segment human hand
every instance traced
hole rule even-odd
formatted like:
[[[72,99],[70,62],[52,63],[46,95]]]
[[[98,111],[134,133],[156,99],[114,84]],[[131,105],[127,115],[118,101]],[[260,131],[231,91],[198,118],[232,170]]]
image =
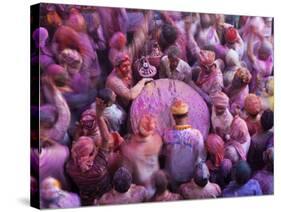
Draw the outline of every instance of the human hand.
[[[145,85],[154,80],[152,79],[154,78],[143,78],[142,81],[144,84]]]

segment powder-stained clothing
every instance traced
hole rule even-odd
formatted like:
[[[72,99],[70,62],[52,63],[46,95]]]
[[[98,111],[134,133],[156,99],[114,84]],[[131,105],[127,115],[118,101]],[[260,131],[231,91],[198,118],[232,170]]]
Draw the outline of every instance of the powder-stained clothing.
[[[168,57],[169,56],[164,56],[161,60],[160,78],[166,78],[178,80],[188,83],[189,79],[190,81],[192,77],[191,69],[188,63],[187,63],[181,59],[179,59],[179,62],[175,70],[171,70],[170,67],[170,63]]]
[[[203,187],[198,186],[194,181],[193,179],[191,182],[184,184],[180,186],[180,192],[184,199],[197,199],[214,198],[219,197],[221,194],[221,190],[219,186],[217,184],[209,182]]]
[[[209,74],[208,75],[203,71],[200,72],[198,77],[197,84],[204,92],[212,96],[213,95],[217,92],[221,91],[224,86],[223,83],[223,76],[221,70],[218,68],[217,68],[214,70]]]
[[[250,67],[249,67],[252,71],[251,73],[253,77],[252,79],[251,86],[251,92],[258,93],[256,94],[261,94],[265,86],[265,82],[266,82],[269,76],[271,76],[273,69],[273,55],[269,56],[267,60],[264,61],[257,58],[256,56]]]
[[[247,124],[250,135],[252,136],[257,133],[260,133],[262,131],[262,127],[260,123],[260,115],[256,115],[258,116],[254,118],[249,116],[245,119],[245,120]]]
[[[99,205],[118,204],[141,203],[140,202],[145,202],[146,192],[145,187],[138,185],[132,184],[128,191],[124,193],[120,193],[114,190],[114,189],[109,192],[104,194],[99,200],[97,200],[95,204]]]
[[[211,121],[214,132],[220,136],[221,138],[225,139],[225,136],[229,134],[230,132],[230,127],[233,120],[233,117],[228,108],[226,109],[224,113],[218,116],[215,112],[215,108],[213,106],[212,108]]]
[[[235,181],[231,181],[227,187],[223,190],[222,196],[225,197],[230,197],[249,196],[254,196],[261,195],[263,194],[259,183],[257,180],[251,179],[248,182],[243,185],[238,185]]]
[[[259,183],[263,193],[265,195],[273,194],[274,190],[274,184],[273,173],[269,171],[265,170],[260,170],[254,175],[253,179],[257,180]]]
[[[125,108],[129,105],[131,92],[130,90],[132,86],[132,77],[130,76],[126,79],[121,79],[121,78],[117,76],[116,70],[114,69],[107,78],[106,83],[106,87],[109,88],[113,91],[114,91],[117,96],[116,99],[119,104],[124,108]]]
[[[156,193],[156,189],[152,180],[154,175],[159,169],[159,164],[158,157],[162,144],[160,135],[156,134],[151,137],[149,141],[136,142],[132,142],[125,144],[121,147],[121,151],[123,156],[123,165],[132,171],[133,180],[136,184],[145,186],[146,190],[146,198],[149,199]]]
[[[217,33],[215,27],[212,26],[205,29],[201,29],[199,32],[197,39],[198,46],[202,49],[203,49],[211,45],[214,46],[220,43],[220,41]]]
[[[106,119],[109,126],[108,126],[110,131],[120,131],[122,126],[126,120],[126,113],[123,108],[116,104],[112,104],[111,106],[105,108],[103,114]],[[92,109],[96,110],[96,103],[93,103],[91,106]]]
[[[249,93],[249,87],[248,85],[236,91],[233,91],[231,95],[229,94],[228,94],[230,98],[230,112],[234,114],[236,109],[238,108],[242,110],[244,108],[244,104],[245,100]]]
[[[181,130],[173,129],[173,128],[165,131],[163,136],[164,144],[163,151],[163,155],[165,158],[165,170],[168,174],[171,181],[176,184],[181,183],[187,182],[191,180],[193,176],[194,169],[197,163],[206,158],[206,155],[204,147],[204,143],[202,135],[199,130],[190,128]]]
[[[181,200],[183,199],[181,195],[176,193],[169,192],[167,189],[163,194],[157,195],[153,198],[154,203],[155,202],[159,202],[174,201]]]
[[[79,167],[75,164],[73,160],[69,161],[66,166],[66,170],[72,179],[79,189],[82,205],[92,205],[95,198],[98,198],[111,189],[111,183],[108,167],[107,157],[108,153],[107,150],[99,149],[96,157],[93,162],[91,169],[85,172],[82,172]]]
[[[248,160],[250,164],[252,169],[257,170],[263,168],[265,164],[264,165],[263,157],[263,153],[267,148],[269,144],[273,138],[273,132],[269,131],[268,132],[260,133],[253,136],[252,136],[250,148],[248,154]]]

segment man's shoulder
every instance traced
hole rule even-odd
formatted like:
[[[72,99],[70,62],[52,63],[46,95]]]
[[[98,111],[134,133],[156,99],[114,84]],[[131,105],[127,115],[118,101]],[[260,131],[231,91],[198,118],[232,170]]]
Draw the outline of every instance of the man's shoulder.
[[[168,61],[168,57],[169,56],[165,55],[161,58],[161,61],[165,62],[163,61]]]
[[[185,130],[186,132],[187,133],[194,136],[199,137],[197,136],[202,136],[201,132],[197,129],[193,128],[190,128]]]
[[[180,60],[178,66],[180,70],[181,71],[186,72],[190,72],[191,70],[191,68],[189,64],[185,61],[181,59]]]
[[[110,74],[109,74],[107,78],[106,83],[111,82],[111,81],[116,79],[117,78],[116,71],[113,69]]]
[[[107,87],[111,88],[116,86],[117,85],[123,84],[121,79],[116,75],[116,71],[114,69],[108,76],[106,80],[106,87]]]

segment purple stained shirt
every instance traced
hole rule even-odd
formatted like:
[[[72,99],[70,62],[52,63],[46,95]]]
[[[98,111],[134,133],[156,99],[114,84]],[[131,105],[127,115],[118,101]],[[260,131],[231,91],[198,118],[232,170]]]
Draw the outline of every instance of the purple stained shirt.
[[[169,129],[165,131],[163,138],[164,142],[163,154],[165,157],[165,169],[170,176],[173,181],[181,183],[190,181],[192,179],[195,165],[201,160],[205,159],[204,143],[202,135],[199,130],[193,129],[178,130],[174,129]]]
[[[264,195],[273,194],[274,189],[273,174],[273,173],[266,170],[260,170],[255,174],[253,178],[259,182],[261,188]]]
[[[259,183],[257,180],[251,179],[245,184],[243,185],[242,186],[237,184],[235,181],[231,181],[227,187],[223,190],[222,195],[224,197],[231,197],[250,196],[254,196],[261,195],[263,194]]]

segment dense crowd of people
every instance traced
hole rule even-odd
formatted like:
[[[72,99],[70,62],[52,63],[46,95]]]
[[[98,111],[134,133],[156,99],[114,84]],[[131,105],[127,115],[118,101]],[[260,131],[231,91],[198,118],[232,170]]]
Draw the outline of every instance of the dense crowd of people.
[[[31,193],[32,201],[38,202],[41,208],[63,208],[84,206],[164,201],[273,194],[273,180],[274,136],[273,125],[274,109],[273,48],[273,18],[181,12],[162,11],[54,4],[40,4],[40,26],[32,29],[31,67],[40,74],[40,105],[31,105],[31,114],[34,119],[39,115],[40,129],[33,125],[31,131]],[[149,84],[160,79],[166,79],[184,82],[199,94],[209,108],[210,122],[209,134],[205,136],[189,122],[190,107],[196,107],[196,103],[186,102],[182,99],[176,99],[168,106],[170,113],[161,115],[173,117],[174,125],[160,132],[156,130],[158,123],[155,114],[143,114],[138,124],[137,133],[132,130],[130,120],[134,118],[130,110],[132,103]]]

